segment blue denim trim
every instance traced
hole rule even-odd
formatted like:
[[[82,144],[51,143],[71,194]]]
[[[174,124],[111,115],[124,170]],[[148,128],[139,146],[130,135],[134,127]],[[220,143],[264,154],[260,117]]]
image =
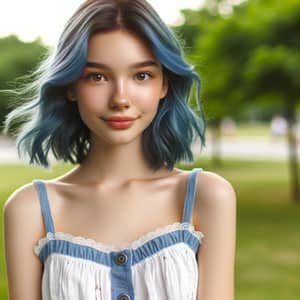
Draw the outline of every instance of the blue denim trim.
[[[46,231],[51,233],[55,233],[55,229],[49,204],[49,202],[46,187],[44,182],[40,180],[34,180],[33,182],[36,189],[38,193],[39,197],[40,204],[42,212],[43,218],[45,225]]]
[[[44,262],[52,254],[56,253],[88,260],[111,267],[115,266],[114,257],[116,252],[107,253],[91,247],[78,244],[68,241],[51,239],[44,245],[39,254],[40,259]],[[134,265],[165,248],[182,242],[187,244],[196,254],[200,245],[199,240],[189,231],[184,229],[180,229],[157,237],[147,242],[136,249],[128,249],[119,252],[124,252],[127,250],[130,254],[131,265]]]
[[[187,230],[182,230],[177,230],[157,237],[147,242],[137,249],[133,250],[133,256],[132,260],[133,266],[146,258],[153,255],[163,249],[176,244],[182,242],[186,244],[196,253],[200,245],[199,241],[192,233]]]
[[[116,252],[111,252],[111,259],[112,257],[111,264],[111,299],[117,299],[121,294],[125,294],[130,296],[130,300],[135,300],[135,295],[132,280],[132,258],[133,250],[127,249],[122,251]],[[127,258],[126,264],[122,265],[118,265],[113,259],[120,253],[125,254]]]
[[[184,205],[183,220],[181,221],[186,222],[190,222],[192,214],[192,211],[194,203],[196,191],[197,183],[197,176],[202,170],[202,168],[194,168],[191,173],[188,179],[186,196],[185,199]]]
[[[74,257],[75,258],[85,259],[108,266],[111,266],[111,261],[110,254],[103,252],[91,247],[77,244],[69,241],[61,240],[48,240],[41,250],[39,254],[40,259],[45,262],[48,257],[52,254],[61,254]]]

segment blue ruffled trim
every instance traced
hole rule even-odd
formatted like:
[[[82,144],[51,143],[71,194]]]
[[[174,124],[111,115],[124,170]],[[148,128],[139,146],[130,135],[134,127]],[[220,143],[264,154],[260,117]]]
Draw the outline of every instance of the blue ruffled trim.
[[[39,256],[42,262],[45,262],[50,255],[55,253],[88,260],[111,267],[115,265],[114,259],[117,253],[121,252],[127,255],[129,265],[134,265],[165,248],[172,246],[179,243],[186,243],[196,254],[200,246],[200,243],[196,236],[187,230],[177,230],[152,239],[135,249],[125,249],[118,252],[114,251],[107,253],[99,250],[92,247],[74,243],[69,241],[52,239],[47,241],[40,251]]]

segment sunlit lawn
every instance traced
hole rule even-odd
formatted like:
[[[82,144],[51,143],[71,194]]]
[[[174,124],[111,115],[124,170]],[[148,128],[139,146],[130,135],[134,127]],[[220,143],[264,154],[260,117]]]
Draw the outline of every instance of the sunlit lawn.
[[[217,172],[231,181],[236,190],[238,198],[237,254],[236,259],[236,300],[300,300],[300,205],[293,204],[289,198],[289,190],[287,169],[285,163],[225,161],[222,167],[214,167],[207,161],[196,163],[205,169]],[[13,165],[0,165],[0,203],[1,209],[5,200],[12,191],[21,185],[30,181],[35,178],[46,178],[55,176],[63,172],[68,167],[62,166],[56,167],[53,173],[45,172],[40,169]],[[0,257],[0,299],[7,299],[4,273],[4,258],[1,252]],[[3,248],[1,235],[1,250]]]

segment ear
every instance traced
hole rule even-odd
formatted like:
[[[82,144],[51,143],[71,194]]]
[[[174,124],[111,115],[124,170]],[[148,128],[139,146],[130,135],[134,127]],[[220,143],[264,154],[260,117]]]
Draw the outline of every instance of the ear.
[[[164,76],[163,79],[163,83],[161,91],[160,99],[162,99],[167,95],[168,89],[168,80],[166,76]]]
[[[66,93],[67,99],[70,101],[76,101],[75,90],[74,92],[74,87],[71,86],[67,88]]]

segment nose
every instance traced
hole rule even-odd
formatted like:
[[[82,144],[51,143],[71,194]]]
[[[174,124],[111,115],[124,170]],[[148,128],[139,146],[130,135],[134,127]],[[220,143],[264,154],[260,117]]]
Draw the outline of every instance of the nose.
[[[118,110],[128,109],[130,106],[130,102],[128,92],[128,88],[126,83],[125,80],[120,80],[116,82],[115,81],[113,93],[112,94],[111,99],[109,104],[111,109]]]

